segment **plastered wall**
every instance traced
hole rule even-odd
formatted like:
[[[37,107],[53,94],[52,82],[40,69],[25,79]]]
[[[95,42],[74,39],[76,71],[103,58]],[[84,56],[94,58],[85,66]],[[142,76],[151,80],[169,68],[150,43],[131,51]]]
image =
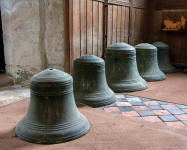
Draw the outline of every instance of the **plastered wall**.
[[[5,57],[6,67],[6,72],[16,77],[20,76],[20,72],[28,74],[33,74],[38,72],[46,68],[52,67],[67,71],[68,61],[66,54],[68,51],[66,47],[65,24],[65,0],[1,0],[1,10],[3,30],[4,46]]]

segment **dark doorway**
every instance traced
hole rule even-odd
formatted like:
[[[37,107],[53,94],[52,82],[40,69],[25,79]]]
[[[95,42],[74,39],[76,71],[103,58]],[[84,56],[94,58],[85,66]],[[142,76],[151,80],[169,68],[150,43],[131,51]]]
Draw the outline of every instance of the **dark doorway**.
[[[0,74],[3,73],[5,73],[5,66],[4,51],[3,38],[2,23],[1,14],[1,10],[0,12]]]

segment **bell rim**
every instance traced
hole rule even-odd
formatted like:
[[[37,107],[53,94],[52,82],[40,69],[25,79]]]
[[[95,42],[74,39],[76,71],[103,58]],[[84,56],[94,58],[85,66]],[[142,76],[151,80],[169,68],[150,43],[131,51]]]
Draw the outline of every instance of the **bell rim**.
[[[38,142],[38,139],[32,138],[28,136],[25,136],[25,134],[19,134],[22,132],[18,132],[18,129],[20,125],[19,123],[16,127],[16,131],[15,133],[18,138],[24,141],[31,142],[29,143],[44,144],[53,144],[62,143],[74,140],[79,138],[83,136],[89,132],[90,128],[90,124],[88,120],[85,116],[81,114],[81,115],[83,122],[82,120],[80,124],[77,125],[83,126],[84,126],[84,128],[80,127],[80,129],[75,129],[79,132],[77,132],[69,136],[63,136],[64,131],[63,130],[65,129],[63,129],[57,131],[62,131],[62,136],[60,138],[56,138],[55,141],[53,137],[53,140],[49,140],[43,141]],[[69,128],[66,129],[69,129],[75,127],[76,125],[74,126],[73,126]],[[53,130],[49,132],[54,132]],[[53,134],[49,135],[47,136],[53,136],[51,135]]]
[[[125,83],[118,83],[120,84],[116,83],[113,83],[109,84],[109,85],[113,91],[118,93],[129,92],[139,91],[143,90],[148,89],[149,86],[148,85],[144,79],[143,78],[144,82],[144,84],[142,80],[142,82],[135,83],[134,85],[130,84],[129,85],[124,82]]]
[[[111,98],[107,98],[100,100],[102,99],[97,100],[98,98],[94,100],[92,99],[94,98],[88,97],[90,98],[87,97],[77,98],[76,101],[83,104],[96,108],[94,107],[100,107],[112,104],[116,102],[117,98],[115,97],[115,93],[114,96],[109,97]]]

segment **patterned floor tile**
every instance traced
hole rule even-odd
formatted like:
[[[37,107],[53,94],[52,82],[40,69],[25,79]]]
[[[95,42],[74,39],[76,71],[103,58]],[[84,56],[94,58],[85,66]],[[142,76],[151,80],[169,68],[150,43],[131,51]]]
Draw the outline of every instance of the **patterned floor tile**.
[[[165,105],[172,104],[167,102],[161,101],[159,101],[157,102],[161,105]]]
[[[160,104],[156,101],[145,101],[144,104],[148,106],[149,105],[158,105]]]
[[[143,101],[151,101],[151,99],[147,98],[139,98]]]
[[[174,122],[179,120],[172,115],[167,115],[169,116],[158,116],[165,122]]]
[[[187,128],[187,106],[162,101],[158,101],[151,99],[147,98],[143,98],[130,95],[116,94],[116,98],[117,96],[116,103],[103,107],[97,108],[97,110],[108,112],[125,116],[131,117],[135,117],[139,119],[144,120],[151,122],[157,122],[171,126],[179,128]]]
[[[149,108],[145,106],[133,106],[134,110],[138,111],[149,110]]]
[[[147,117],[142,117],[142,119],[150,122],[163,122],[156,116],[145,116]]]
[[[152,105],[148,106],[151,110],[162,110],[163,108],[158,105]]]
[[[182,112],[183,110],[186,114],[187,113],[187,109],[182,109]]]
[[[107,112],[120,112],[119,108],[117,107],[107,107],[109,108],[104,108],[104,111]]]
[[[144,103],[140,102],[130,102],[132,106],[141,106],[146,105]]]
[[[187,121],[186,120],[182,120],[183,124],[187,126]]]
[[[178,104],[176,104],[177,107],[181,109],[187,109],[187,106]]]
[[[134,109],[132,107],[128,106],[124,107],[119,107],[120,111],[125,112],[129,111],[133,111]]]
[[[169,126],[171,126],[177,128],[186,128],[186,127],[182,122],[178,121],[174,122],[164,122]]]
[[[170,109],[168,110],[171,114],[176,115],[184,114],[185,112],[179,109]]]
[[[116,102],[116,106],[133,106],[128,102]]]
[[[170,104],[168,105],[161,105],[161,107],[168,110],[169,109],[178,109],[174,104]]]
[[[154,116],[155,115],[152,111],[146,110],[148,111],[137,111],[140,115],[140,116],[144,117],[142,116]]]
[[[183,114],[181,115],[176,115],[174,116],[180,120],[187,120],[187,114]]]
[[[132,117],[136,117],[141,116],[135,111],[132,111],[128,112],[122,112],[122,115],[125,116]]]
[[[141,102],[141,99],[137,97],[133,97],[131,98],[127,98],[127,101],[132,102]]]
[[[164,115],[162,116],[171,115],[167,110],[166,110],[152,110],[155,114],[156,115],[161,116]]]

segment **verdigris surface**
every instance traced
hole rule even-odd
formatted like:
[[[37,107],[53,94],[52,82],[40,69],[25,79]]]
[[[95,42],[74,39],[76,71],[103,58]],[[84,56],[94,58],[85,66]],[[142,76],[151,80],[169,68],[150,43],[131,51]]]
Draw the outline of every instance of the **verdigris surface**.
[[[148,86],[146,82],[140,75],[137,68],[136,57],[136,53],[135,48],[125,43],[116,43],[107,48],[106,55],[106,73],[107,81],[109,85],[115,92],[119,92],[134,91],[143,90],[148,88]]]
[[[157,47],[158,53],[158,63],[161,70],[165,73],[172,73],[177,71],[177,69],[171,64],[170,57],[170,52],[169,45],[165,44],[167,43],[161,42],[154,42],[153,45]]]
[[[136,49],[137,59],[138,70],[141,76],[147,81],[158,81],[166,79],[166,78],[165,74],[161,71],[158,65],[157,54],[157,48],[154,46],[150,44],[146,43],[142,43],[135,46]]]
[[[73,91],[73,83],[72,77],[68,74],[56,69],[47,69],[35,75],[31,79],[31,98],[29,108],[27,113],[25,117],[20,121],[16,127],[16,135],[21,139],[30,142],[35,143],[50,144],[64,142],[68,141],[73,140],[82,136],[87,133],[90,127],[88,120],[79,112],[77,108],[74,100]]]
[[[115,102],[116,101],[115,94],[108,86],[105,75],[105,64],[104,60],[96,56],[92,55],[84,55],[86,56],[82,56],[74,61],[73,80],[74,78],[74,88],[75,100],[85,104],[93,107],[97,107],[111,104]]]

